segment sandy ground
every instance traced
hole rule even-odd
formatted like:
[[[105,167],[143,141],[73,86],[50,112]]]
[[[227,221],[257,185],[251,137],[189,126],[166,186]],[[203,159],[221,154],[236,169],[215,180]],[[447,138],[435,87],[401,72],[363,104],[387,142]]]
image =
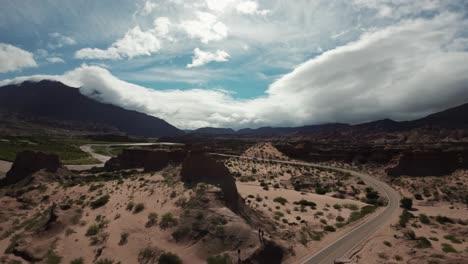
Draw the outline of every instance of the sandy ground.
[[[367,241],[354,252],[353,263],[468,263],[468,219],[468,207],[460,201],[468,188],[468,173],[464,171],[458,171],[450,175],[439,177],[412,177],[402,176],[394,183],[394,187],[400,191],[402,195],[413,199],[413,210],[409,211],[415,216],[403,229],[399,224],[399,217],[404,210],[400,209],[392,218],[393,226],[383,228],[370,237]],[[420,248],[417,241],[406,238],[404,234],[410,230],[414,232],[416,238],[425,237],[430,241],[431,245],[427,248]],[[435,221],[438,216],[450,217],[455,222],[442,224]],[[444,252],[442,244],[447,244],[455,249],[457,253]],[[429,224],[424,223],[419,219],[420,215],[426,215],[431,220]],[[413,198],[416,193],[423,194],[420,200]],[[453,242],[450,237],[455,237],[458,241]],[[381,170],[373,170],[378,174]],[[386,179],[381,173],[379,177]]]
[[[0,160],[0,176],[1,174],[1,173],[5,173],[11,168],[12,164],[11,162]]]

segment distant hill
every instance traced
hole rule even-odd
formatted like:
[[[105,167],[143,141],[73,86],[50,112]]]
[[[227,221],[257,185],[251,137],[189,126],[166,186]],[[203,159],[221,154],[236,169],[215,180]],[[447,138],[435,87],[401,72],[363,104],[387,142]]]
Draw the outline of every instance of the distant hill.
[[[389,119],[385,119],[368,122],[360,124],[352,125],[341,123],[329,123],[318,125],[313,125],[297,127],[263,127],[255,129],[247,128],[236,131],[231,129],[217,128],[201,128],[193,131],[189,134],[205,135],[209,135],[213,136],[220,135],[247,136],[296,136],[316,134],[326,134],[331,136],[336,133],[342,136],[355,136],[382,133],[388,133],[402,131],[406,131],[419,128],[463,129],[468,129],[468,103],[453,108],[429,115],[423,118],[411,121],[396,121]]]
[[[237,132],[230,128],[221,128],[207,127],[203,127],[189,132],[192,134],[201,135],[231,135]]]
[[[59,121],[75,123],[96,124],[96,126],[103,126],[116,128],[119,131],[132,135],[151,137],[172,136],[181,135],[185,133],[163,120],[137,111],[129,110],[110,104],[101,103],[86,96],[81,94],[78,89],[67,86],[60,82],[44,80],[39,82],[26,82],[16,85],[9,85],[0,87],[0,116],[5,116],[12,115],[25,117],[29,120],[34,119],[46,120]]]

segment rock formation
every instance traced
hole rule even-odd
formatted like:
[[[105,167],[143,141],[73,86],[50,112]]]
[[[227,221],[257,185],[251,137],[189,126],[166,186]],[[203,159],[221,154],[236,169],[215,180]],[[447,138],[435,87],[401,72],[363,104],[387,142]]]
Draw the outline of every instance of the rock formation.
[[[27,178],[37,171],[44,169],[48,172],[56,172],[61,166],[60,160],[57,155],[51,154],[47,154],[40,152],[27,151],[23,151],[18,153],[14,162],[11,168],[7,173],[5,178],[0,182],[0,186],[9,185],[17,183]]]
[[[267,263],[272,264],[278,264],[282,263],[282,262],[284,255],[283,249],[278,245],[275,243],[271,241],[266,241],[264,245],[253,253],[253,255],[242,263],[255,264]]]
[[[106,162],[105,167],[111,170],[116,170],[138,168],[143,168],[147,171],[152,171],[161,169],[168,165],[169,163],[173,162],[177,163],[182,162],[186,155],[184,150],[166,150],[160,149],[156,150],[146,149],[124,149],[122,153]]]
[[[217,186],[222,190],[223,196],[223,200],[228,208],[237,214],[241,213],[243,203],[236,186],[234,177],[230,173],[223,163],[218,162],[213,158],[207,154],[200,152],[190,152],[182,164],[181,179],[186,185],[193,186],[199,183],[205,183]]]
[[[448,175],[452,173],[457,169],[468,168],[468,150],[444,150],[436,149],[434,150],[430,150],[408,151],[403,153],[395,159],[394,163],[386,168],[386,171],[389,176],[398,176],[402,175],[415,176],[437,176]]]

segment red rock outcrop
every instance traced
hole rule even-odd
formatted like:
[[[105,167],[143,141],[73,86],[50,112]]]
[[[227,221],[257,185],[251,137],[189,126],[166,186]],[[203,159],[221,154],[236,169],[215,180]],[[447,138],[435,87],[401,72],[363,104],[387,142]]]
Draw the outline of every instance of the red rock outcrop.
[[[7,173],[5,178],[0,182],[0,186],[9,185],[17,183],[27,178],[36,172],[44,169],[48,172],[56,172],[61,166],[60,160],[57,155],[51,154],[47,154],[40,152],[27,151],[23,151],[18,153],[14,162],[11,168]]]
[[[199,152],[188,153],[187,158],[182,162],[181,179],[186,185],[193,186],[199,183],[205,183],[217,186],[221,189],[223,195],[222,199],[225,203],[227,207],[237,214],[243,214],[243,200],[240,196],[237,189],[234,178],[224,164],[215,160],[214,158],[205,153]]]
[[[172,162],[179,163],[183,161],[186,155],[185,150],[166,150],[160,149],[156,150],[146,149],[124,149],[122,153],[106,162],[105,167],[111,170],[116,170],[138,168],[143,168],[147,171],[159,170],[163,168]]]

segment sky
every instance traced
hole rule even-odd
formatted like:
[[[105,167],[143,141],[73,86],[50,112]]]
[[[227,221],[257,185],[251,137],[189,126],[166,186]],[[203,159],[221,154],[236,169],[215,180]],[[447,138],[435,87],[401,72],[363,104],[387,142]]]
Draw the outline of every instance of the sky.
[[[0,85],[47,79],[60,81],[97,100],[159,117],[182,129],[205,127],[255,128],[265,126],[297,126],[335,122],[358,123],[381,119],[410,120],[468,102],[468,0],[186,0],[40,0],[2,0],[0,11]]]

